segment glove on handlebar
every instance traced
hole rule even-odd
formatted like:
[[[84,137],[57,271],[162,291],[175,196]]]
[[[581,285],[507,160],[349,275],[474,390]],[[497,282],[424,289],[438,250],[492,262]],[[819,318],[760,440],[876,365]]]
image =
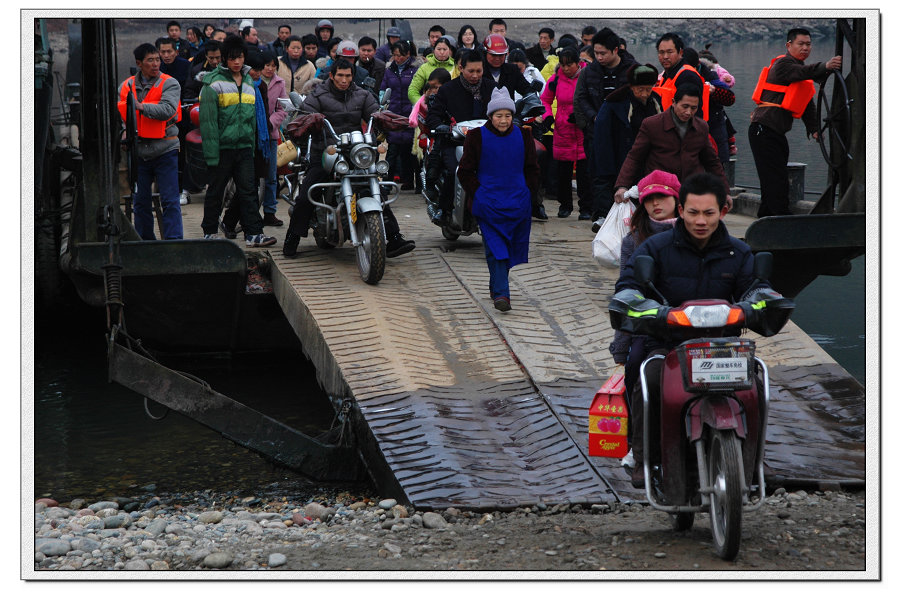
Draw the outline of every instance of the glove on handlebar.
[[[299,115],[287,125],[286,130],[288,134],[295,142],[307,134],[313,132],[319,132],[323,129],[325,117],[319,113],[305,114]]]
[[[435,128],[432,135],[439,136],[450,136],[451,132],[450,125],[442,124]]]

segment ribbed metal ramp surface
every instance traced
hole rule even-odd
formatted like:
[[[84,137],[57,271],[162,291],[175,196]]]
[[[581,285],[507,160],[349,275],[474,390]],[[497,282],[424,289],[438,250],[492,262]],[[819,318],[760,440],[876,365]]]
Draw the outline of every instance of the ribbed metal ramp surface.
[[[310,238],[302,241],[298,259],[284,259],[277,246],[273,251],[273,283],[278,300],[316,367],[320,384],[333,396],[353,397],[364,419],[367,439],[361,455],[384,492],[390,492],[416,506],[438,508],[459,504],[481,509],[508,508],[543,501],[593,503],[643,497],[628,482],[617,460],[587,457],[587,411],[594,393],[614,368],[608,347],[613,335],[606,311],[618,271],[600,268],[591,257],[589,223],[551,218],[550,223],[533,223],[529,263],[511,270],[512,311],[504,314],[494,310],[488,294],[488,276],[480,236],[445,242],[438,229],[426,221],[421,199],[405,194],[394,206],[405,235],[418,241],[415,252],[390,260],[383,280],[376,286],[365,285],[358,276],[353,250],[348,246],[329,251],[316,249]],[[845,439],[845,462],[823,466],[833,452],[834,428],[809,421],[829,409],[815,409],[831,399],[827,392],[811,407],[804,383],[817,384],[810,366],[825,367],[842,381],[849,377],[804,333],[791,324],[782,334],[759,342],[759,354],[772,367],[774,403],[770,439],[772,445],[770,473],[787,478],[856,480],[864,478],[862,434]],[[864,389],[858,385],[842,396],[864,420]],[[783,384],[776,378],[791,368],[800,370]],[[808,444],[806,455],[795,449],[797,440]]]

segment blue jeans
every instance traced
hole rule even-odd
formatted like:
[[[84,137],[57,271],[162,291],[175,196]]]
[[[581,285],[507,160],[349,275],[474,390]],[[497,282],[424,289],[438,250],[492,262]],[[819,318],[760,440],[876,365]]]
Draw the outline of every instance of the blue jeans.
[[[489,248],[485,245],[485,251],[488,268],[490,276],[490,283],[491,300],[495,299],[500,296],[510,298],[509,279],[509,272],[510,268],[508,259],[499,260],[494,257]]]
[[[278,202],[276,197],[278,176],[277,178],[277,150],[278,142],[275,140],[270,140],[270,159],[267,165],[267,172],[265,180],[265,185],[263,201],[263,209],[264,213],[276,214]]]
[[[138,160],[138,170],[137,191],[133,200],[134,228],[143,240],[155,240],[154,223],[154,214],[152,206],[152,181],[156,178],[162,210],[162,227],[164,239],[183,239],[182,217],[179,199],[178,172],[178,150],[173,150],[152,160]]]

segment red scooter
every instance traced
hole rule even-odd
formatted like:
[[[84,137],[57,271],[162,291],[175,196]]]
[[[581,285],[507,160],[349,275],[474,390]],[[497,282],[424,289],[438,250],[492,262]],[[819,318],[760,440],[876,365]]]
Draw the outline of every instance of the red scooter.
[[[724,559],[733,561],[740,549],[742,511],[761,508],[766,494],[763,467],[769,396],[768,370],[762,360],[755,356],[755,342],[739,336],[746,327],[764,336],[773,336],[787,323],[795,304],[768,287],[755,288],[737,305],[721,300],[693,300],[673,309],[652,285],[654,264],[650,256],[635,257],[635,275],[642,287],[660,297],[662,304],[635,290],[622,290],[614,296],[609,307],[612,327],[679,344],[665,355],[651,355],[639,368],[643,407],[643,438],[645,493],[650,506],[671,514],[676,531],[690,529],[698,512],[709,513],[715,550]],[[647,364],[662,359],[659,404],[652,410],[646,375]],[[771,270],[772,254],[759,252],[755,259],[754,275],[758,281],[766,279]]]

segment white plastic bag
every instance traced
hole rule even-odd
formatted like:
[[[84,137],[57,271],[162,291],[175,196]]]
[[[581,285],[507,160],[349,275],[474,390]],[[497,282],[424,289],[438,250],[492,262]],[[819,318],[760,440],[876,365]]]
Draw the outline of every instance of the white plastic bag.
[[[626,221],[630,222],[630,218],[634,211],[634,205],[630,200],[622,203],[614,203],[592,243],[593,256],[603,267],[618,268],[620,264],[621,244],[623,239],[628,232],[628,225]]]

